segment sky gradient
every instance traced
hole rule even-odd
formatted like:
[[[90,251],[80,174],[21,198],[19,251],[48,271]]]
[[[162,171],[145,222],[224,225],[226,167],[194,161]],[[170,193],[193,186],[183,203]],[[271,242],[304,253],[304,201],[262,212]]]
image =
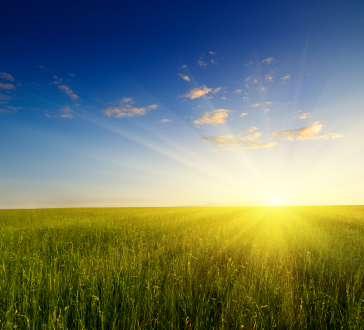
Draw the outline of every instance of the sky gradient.
[[[253,205],[319,205],[364,203],[364,26],[362,1],[246,1],[122,2],[74,2],[68,1],[24,3],[14,1],[3,4],[0,34],[0,208],[132,206]]]

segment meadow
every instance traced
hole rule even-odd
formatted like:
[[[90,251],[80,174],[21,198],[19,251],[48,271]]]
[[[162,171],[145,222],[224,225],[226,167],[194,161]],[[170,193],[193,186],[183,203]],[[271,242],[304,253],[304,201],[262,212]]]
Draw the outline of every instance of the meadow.
[[[184,208],[113,208],[0,210],[0,329],[260,329],[364,329],[364,206],[311,207],[234,207]]]

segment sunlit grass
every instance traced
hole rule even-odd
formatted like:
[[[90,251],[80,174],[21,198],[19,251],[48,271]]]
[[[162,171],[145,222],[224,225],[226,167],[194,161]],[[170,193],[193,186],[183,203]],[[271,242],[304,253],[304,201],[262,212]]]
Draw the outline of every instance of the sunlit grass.
[[[264,329],[364,329],[364,207],[343,207],[150,208],[26,210],[0,210],[0,329],[129,329]]]

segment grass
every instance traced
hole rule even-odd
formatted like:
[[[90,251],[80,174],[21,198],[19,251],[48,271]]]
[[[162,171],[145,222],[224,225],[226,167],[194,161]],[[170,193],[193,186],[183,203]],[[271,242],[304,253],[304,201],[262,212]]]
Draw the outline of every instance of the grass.
[[[304,207],[136,208],[0,210],[0,329],[242,329],[364,329],[364,206],[331,206],[327,207]]]

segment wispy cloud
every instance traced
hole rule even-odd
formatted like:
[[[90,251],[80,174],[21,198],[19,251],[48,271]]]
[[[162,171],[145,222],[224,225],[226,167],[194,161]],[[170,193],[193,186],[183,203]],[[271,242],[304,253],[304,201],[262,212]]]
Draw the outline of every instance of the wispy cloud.
[[[246,146],[242,148],[245,149],[252,149],[265,148],[269,148],[274,146],[278,144],[277,142],[270,142],[266,143],[262,142],[252,141]]]
[[[215,89],[212,91],[213,94],[218,93],[221,89],[221,87],[219,87]]]
[[[267,113],[271,110],[268,108],[267,108],[263,110],[265,111],[263,112]]]
[[[11,109],[9,110],[16,111],[24,108],[20,107],[16,107],[10,106],[6,106],[6,108]]]
[[[63,79],[61,78],[56,77],[58,76],[53,76],[54,82],[53,80],[53,84],[57,85],[61,84]]]
[[[252,126],[250,127],[246,127],[242,128],[241,132],[248,133],[250,133],[258,129],[256,128],[258,127],[254,127]]]
[[[212,88],[207,88],[206,85],[201,86],[203,87],[193,89],[189,91],[189,93],[183,95],[183,97],[186,97],[191,99],[195,99],[203,96],[211,92],[212,92]]]
[[[210,50],[209,54],[215,56],[217,54],[215,52],[211,51]]]
[[[249,114],[245,113],[241,113],[240,117],[243,117]]]
[[[1,93],[0,94],[0,104],[5,104],[12,99],[12,96]]]
[[[200,137],[200,141],[205,142],[209,142],[214,144],[218,146],[222,146],[226,144],[231,145],[243,145],[242,149],[248,149],[267,148],[271,147],[277,144],[277,142],[262,142],[258,140],[261,136],[261,132],[257,132],[248,135],[244,137],[240,137],[236,138],[231,135],[227,136],[218,136],[204,137]],[[251,127],[252,131],[257,128]]]
[[[22,109],[22,107],[16,107],[10,106],[6,106],[6,107],[1,109],[0,107],[0,114],[11,113],[11,112],[15,112],[20,109]]]
[[[273,82],[273,78],[271,74],[267,74],[265,77],[265,80],[269,82]]]
[[[243,99],[245,101],[249,101],[249,97],[248,96],[244,96]]]
[[[133,100],[133,98],[129,97],[123,97],[120,101],[120,103],[134,103]]]
[[[77,76],[76,75],[72,73],[68,73],[67,75],[73,77]]]
[[[178,73],[179,76],[184,80],[190,82],[190,78],[186,75],[185,75]]]
[[[225,123],[228,117],[231,110],[223,109],[218,109],[211,112],[205,112],[202,116],[198,118],[193,122],[195,125],[199,125],[208,124],[215,125]]]
[[[305,119],[309,117],[310,115],[310,113],[305,113],[301,115],[297,116],[299,117],[294,117],[300,119]]]
[[[239,90],[237,90],[232,93],[238,94],[242,92],[242,91],[238,89]]]
[[[274,102],[269,101],[264,102],[268,105],[270,105]]]
[[[167,123],[172,121],[168,119],[167,119],[163,119],[158,122],[160,123]]]
[[[322,135],[317,135],[319,134],[321,130],[323,125],[319,122],[318,121],[313,124],[314,125],[303,127],[298,129],[294,129],[282,131],[277,131],[272,134],[272,136],[278,136],[285,137],[285,139],[290,141],[301,140],[306,140],[311,139],[315,140],[322,139],[330,139],[340,138],[344,136],[339,133],[330,133]]]
[[[282,78],[280,79],[282,80],[286,80],[290,79],[290,75],[287,75]]]
[[[267,65],[271,63],[274,59],[275,58],[269,57],[266,59],[262,60],[262,62],[267,64]]]
[[[72,100],[76,100],[80,98],[79,97],[78,95],[74,93],[72,89],[65,85],[62,85],[58,86],[59,89],[64,92],[70,97],[71,97]]]
[[[249,67],[253,64],[255,63],[252,61],[247,62],[249,63],[245,63],[245,66]]]
[[[256,104],[252,104],[251,107],[255,107],[262,106],[262,104],[260,103],[254,103]]]
[[[60,110],[60,117],[65,118],[72,119],[73,117],[72,111],[69,106],[65,106],[64,108]]]
[[[207,65],[208,64],[202,61],[203,60],[198,60],[197,63],[199,65],[202,67],[206,67]]]
[[[225,100],[226,100],[226,97],[223,97],[220,99]]]
[[[182,68],[184,69],[187,68],[187,65],[182,65],[181,69]]]
[[[117,107],[109,107],[103,110],[102,111],[103,114],[109,117],[121,118],[125,117],[129,117],[142,116],[147,114],[147,112],[158,107],[158,105],[154,104],[147,106],[149,107],[144,107],[140,108],[134,107],[130,104],[134,103],[132,98],[124,98],[120,101],[121,105]],[[124,103],[129,103],[127,104],[122,104]]]
[[[260,91],[266,91],[267,89],[267,87],[261,86],[257,89]]]
[[[209,61],[211,62],[211,63],[215,65],[217,65],[217,61],[216,63],[214,59],[213,59]]]
[[[11,74],[3,73],[5,72],[0,72],[0,78],[5,80],[14,81],[14,79],[12,75]]]
[[[0,89],[8,90],[12,90],[16,88],[15,85],[11,84],[6,84],[0,83]]]
[[[252,76],[250,76],[246,78],[245,81],[245,82],[249,82],[252,78]]]

